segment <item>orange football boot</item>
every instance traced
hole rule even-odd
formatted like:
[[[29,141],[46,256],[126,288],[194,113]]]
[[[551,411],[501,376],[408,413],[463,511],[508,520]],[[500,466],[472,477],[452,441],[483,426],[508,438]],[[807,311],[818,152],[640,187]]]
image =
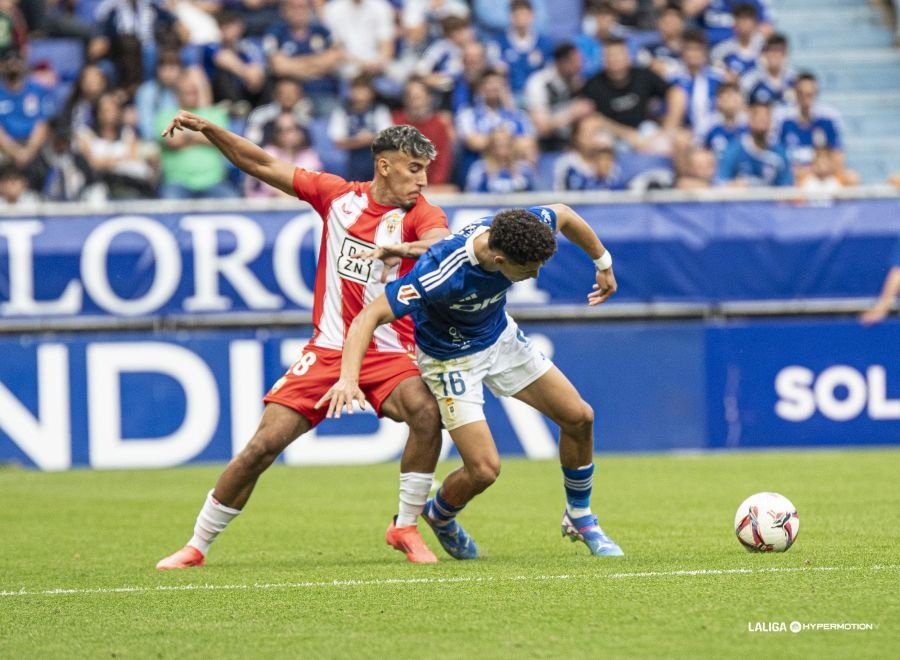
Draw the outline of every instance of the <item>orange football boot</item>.
[[[387,529],[385,539],[388,545],[406,554],[408,560],[413,563],[432,564],[437,563],[438,559],[425,543],[415,525],[396,528],[396,516]]]
[[[159,561],[156,566],[156,570],[164,570],[181,569],[193,567],[199,567],[205,565],[205,556],[200,550],[190,545],[186,545],[171,555]]]

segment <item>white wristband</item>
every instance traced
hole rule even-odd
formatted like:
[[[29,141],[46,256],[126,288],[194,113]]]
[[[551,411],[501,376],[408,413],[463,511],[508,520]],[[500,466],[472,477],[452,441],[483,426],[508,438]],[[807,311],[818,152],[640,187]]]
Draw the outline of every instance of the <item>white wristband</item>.
[[[593,260],[597,270],[604,271],[610,269],[612,266],[613,261],[609,250],[607,250],[598,258]]]

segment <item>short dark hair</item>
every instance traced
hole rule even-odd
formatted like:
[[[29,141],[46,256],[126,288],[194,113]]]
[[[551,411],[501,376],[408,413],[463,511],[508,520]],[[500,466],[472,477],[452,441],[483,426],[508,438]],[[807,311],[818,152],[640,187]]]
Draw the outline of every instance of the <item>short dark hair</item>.
[[[627,42],[624,38],[617,36],[611,36],[603,41],[604,47],[621,46],[626,47],[628,46]]]
[[[524,8],[533,11],[533,7],[530,0],[512,0],[510,4],[510,11],[513,11],[517,9]]]
[[[604,13],[618,16],[618,13],[610,0],[590,0],[585,10],[588,13]]]
[[[555,62],[559,62],[565,59],[573,53],[573,52],[578,50],[576,46],[571,42],[562,42],[555,47],[553,51],[553,58]]]
[[[399,151],[413,158],[418,158],[433,161],[437,155],[437,151],[433,143],[416,128],[409,125],[395,125],[382,130],[375,136],[371,148],[374,158],[385,151]]]
[[[716,91],[716,97],[720,96],[728,91],[734,91],[740,93],[741,91],[740,87],[735,83],[728,82],[724,82],[719,85]]]
[[[804,71],[797,75],[795,81],[795,85],[803,81],[810,81],[817,84],[818,82],[817,76],[813,73],[809,71]]]
[[[759,15],[756,5],[747,2],[743,2],[734,6],[732,12],[733,18],[750,17],[758,21]]]
[[[774,33],[767,38],[764,44],[763,51],[767,50],[773,47],[781,46],[787,49],[788,45],[788,39],[783,33]]]
[[[681,6],[678,2],[668,1],[659,11],[660,15],[673,12],[678,14],[682,19],[684,16],[684,12]]]
[[[487,245],[492,250],[500,251],[512,261],[518,264],[537,262],[544,263],[555,253],[557,246],[555,235],[549,226],[538,219],[536,215],[522,208],[503,210],[494,216]]]
[[[683,37],[683,41],[685,44],[690,43],[707,47],[709,43],[707,35],[705,31],[701,29],[691,29],[686,32]]]

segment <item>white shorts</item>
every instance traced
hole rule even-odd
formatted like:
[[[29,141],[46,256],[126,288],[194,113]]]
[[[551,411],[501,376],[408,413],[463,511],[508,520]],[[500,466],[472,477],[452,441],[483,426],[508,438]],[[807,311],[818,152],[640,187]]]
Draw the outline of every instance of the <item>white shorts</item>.
[[[519,392],[539,378],[552,368],[553,363],[534,347],[512,319],[507,316],[508,326],[493,345],[481,351],[459,358],[440,360],[418,351],[417,358],[422,377],[438,401],[445,429],[451,430],[472,422],[485,419],[483,408],[484,401],[482,383],[486,384],[494,396],[511,396]]]

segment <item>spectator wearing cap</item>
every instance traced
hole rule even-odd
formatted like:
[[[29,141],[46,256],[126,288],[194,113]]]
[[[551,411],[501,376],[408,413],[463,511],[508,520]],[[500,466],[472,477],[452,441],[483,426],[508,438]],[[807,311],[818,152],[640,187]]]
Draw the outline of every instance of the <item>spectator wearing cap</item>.
[[[20,53],[10,49],[0,61],[0,163],[11,163],[24,173],[32,188],[38,189],[42,186],[45,167],[39,153],[49,135],[48,120],[53,106],[45,89],[27,78],[27,66]]]
[[[627,45],[622,39],[612,39],[607,42],[604,53],[605,69],[586,82],[582,95],[593,102],[596,110],[607,119],[607,130],[639,150],[663,149],[666,136],[673,136],[680,128],[686,109],[686,96],[683,89],[667,82],[647,68],[632,65]],[[656,116],[662,111],[661,132],[656,124]]]
[[[683,89],[686,95],[686,105],[685,123],[697,137],[704,135],[711,125],[716,107],[717,91],[724,81],[723,74],[709,65],[709,53],[705,33],[700,30],[692,30],[685,34],[684,43],[683,58],[685,70],[676,80],[676,84]]]
[[[683,72],[682,54],[685,29],[684,15],[680,5],[675,2],[668,2],[660,11],[657,23],[657,30],[658,36],[639,51],[636,61],[642,66],[647,66],[655,73],[666,80],[671,81]]]
[[[773,18],[770,5],[770,0],[685,0],[684,4],[686,16],[695,21],[696,25],[707,33],[709,43],[713,46],[732,37],[734,33],[734,8],[740,4],[750,4],[755,7],[763,34],[768,35],[772,34]]]
[[[275,77],[289,77],[298,81],[302,86],[304,94],[313,101],[316,115],[327,116],[337,103],[338,86],[335,75],[339,63],[343,57],[342,52],[335,44],[330,31],[325,27],[315,22],[310,0],[283,0],[281,7],[281,19],[272,25],[263,37],[263,47],[268,59],[269,70]]]
[[[703,147],[712,151],[717,159],[721,158],[732,141],[745,133],[747,129],[745,109],[743,97],[737,85],[730,83],[724,83],[718,87],[716,98],[716,107],[717,111],[701,140]]]
[[[348,180],[363,181],[372,178],[373,166],[371,146],[376,134],[382,130],[392,125],[390,112],[386,106],[376,102],[376,93],[370,76],[362,74],[351,80],[347,102],[334,110],[328,123],[328,134],[335,146],[348,152]]]
[[[605,131],[603,119],[596,115],[591,115],[583,118],[575,124],[572,137],[572,149],[563,154],[555,163],[554,172],[554,190],[624,190],[628,188],[628,183],[620,166],[617,162],[613,136]]]
[[[772,35],[766,40],[759,62],[756,67],[748,72],[741,78],[740,83],[743,93],[749,102],[773,103],[779,105],[789,103],[792,99],[795,75],[788,63],[788,41],[784,35],[776,33]]]
[[[577,96],[583,86],[581,53],[572,43],[563,43],[556,47],[553,54],[553,61],[541,70],[531,75],[525,88],[524,105],[536,130],[541,152],[552,152],[564,150],[569,141],[572,126],[580,119],[594,112],[593,105],[589,100]]]
[[[835,171],[852,181],[856,174],[844,172],[844,161],[841,118],[837,110],[818,102],[818,82],[814,74],[806,72],[798,76],[795,85],[796,102],[780,111],[775,117],[778,123],[777,136],[778,144],[784,148],[796,176],[804,172],[812,163],[816,149],[829,149],[829,160],[833,161]]]
[[[410,125],[416,128],[435,145],[437,155],[428,168],[428,183],[431,190],[436,186],[446,186],[451,183],[453,169],[454,153],[452,122],[448,113],[436,113],[435,108],[435,100],[430,90],[420,78],[412,77],[405,83],[402,107],[393,113],[392,120],[397,125]]]
[[[765,38],[759,28],[759,20],[757,7],[753,4],[744,2],[736,5],[733,10],[733,37],[725,40],[716,45],[710,56],[713,65],[724,72],[729,82],[736,82],[745,74],[757,66],[765,42]]]
[[[277,116],[270,132],[272,140],[263,146],[264,150],[279,160],[309,171],[322,171],[322,164],[317,153],[310,143],[309,135],[305,128],[299,124],[291,112],[287,111]],[[285,192],[272,187],[251,176],[246,176],[244,189],[246,197],[255,198],[270,198],[288,196]]]
[[[552,45],[549,39],[539,34],[535,28],[533,6],[530,0],[513,0],[510,4],[510,27],[489,45],[489,53],[493,50],[495,58],[505,63],[511,90],[518,99],[523,94],[527,80],[533,73],[543,68],[552,56]]]
[[[501,72],[490,70],[484,74],[479,82],[477,95],[473,104],[462,108],[456,116],[456,127],[458,136],[464,148],[463,159],[460,164],[464,171],[488,149],[491,133],[500,126],[505,127],[513,137],[517,156],[523,157],[533,163],[536,158],[537,148],[534,129],[526,113],[516,107],[512,100],[511,92],[505,77]]]
[[[589,0],[585,12],[585,32],[575,37],[574,43],[582,53],[583,63],[583,75],[588,78],[603,70],[605,59],[604,54],[605,44],[611,40],[624,40],[632,56],[636,58],[637,52],[630,38],[630,32],[624,27],[618,23],[618,15],[610,1],[606,0]]]
[[[795,183],[792,171],[783,149],[777,145],[773,145],[770,140],[772,129],[772,107],[768,104],[757,101],[751,103],[748,112],[748,132],[731,142],[720,162],[719,171],[719,178],[725,185],[750,186],[791,186]]]
[[[265,72],[266,61],[261,47],[254,41],[245,37],[245,24],[242,15],[238,12],[225,9],[216,13],[216,19],[221,35],[221,42],[205,44],[202,48],[202,64],[211,85],[214,102],[225,102],[257,105],[261,98],[266,79]]]
[[[517,157],[514,142],[514,137],[505,126],[499,125],[490,132],[487,145],[480,159],[476,160],[469,169],[466,177],[465,192],[508,194],[533,190],[535,183],[535,174],[530,164],[524,159]]]

